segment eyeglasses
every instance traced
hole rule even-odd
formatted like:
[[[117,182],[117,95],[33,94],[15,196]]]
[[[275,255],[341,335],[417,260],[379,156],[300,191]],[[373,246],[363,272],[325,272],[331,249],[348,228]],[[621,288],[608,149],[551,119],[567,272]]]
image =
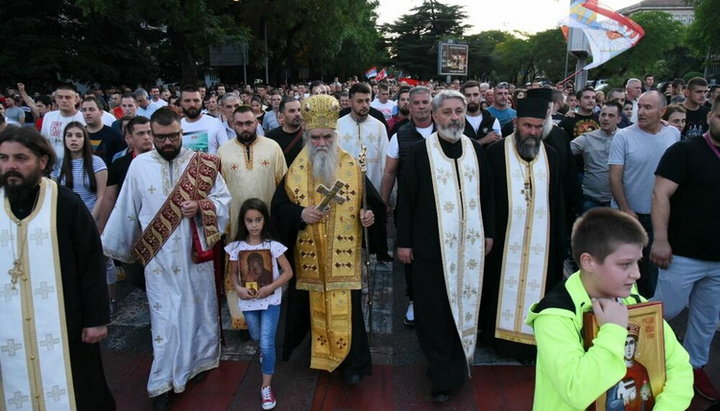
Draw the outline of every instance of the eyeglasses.
[[[163,143],[166,139],[173,143],[179,141],[180,137],[180,132],[175,132],[177,133],[163,134],[154,134],[153,137],[155,142],[159,143]]]

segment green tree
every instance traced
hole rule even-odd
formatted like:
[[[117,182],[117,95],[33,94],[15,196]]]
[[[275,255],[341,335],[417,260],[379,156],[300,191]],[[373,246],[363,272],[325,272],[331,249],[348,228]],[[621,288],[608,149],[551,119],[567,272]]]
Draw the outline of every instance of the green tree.
[[[494,53],[496,45],[506,40],[511,34],[498,30],[491,30],[472,35],[467,36],[462,40],[467,43],[469,47],[468,78],[472,78],[484,80],[490,80],[493,73],[497,68],[498,64],[498,58]]]
[[[437,44],[440,40],[453,39],[461,39],[465,30],[468,26],[462,22],[467,16],[462,6],[447,5],[435,0],[424,0],[422,4],[412,9],[411,12],[402,16],[392,24],[387,25],[384,29],[387,34],[391,52],[391,60],[395,68],[424,79],[429,79],[437,75]]]
[[[534,77],[535,72],[534,67],[535,60],[532,54],[532,46],[529,41],[514,35],[511,35],[504,41],[497,44],[494,51],[498,59],[498,63],[495,78],[500,80],[523,84],[530,78]]]
[[[564,79],[567,48],[567,43],[560,28],[556,28],[536,33],[529,38],[529,42],[531,45],[537,75],[544,77],[552,82],[556,82]],[[575,56],[569,55],[567,61],[570,75],[573,71],[577,60]]]

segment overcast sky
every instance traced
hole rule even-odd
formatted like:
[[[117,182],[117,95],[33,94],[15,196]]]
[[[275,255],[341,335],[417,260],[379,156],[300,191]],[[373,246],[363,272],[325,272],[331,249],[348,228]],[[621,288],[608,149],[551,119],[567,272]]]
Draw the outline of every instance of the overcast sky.
[[[532,33],[556,27],[559,20],[568,15],[570,0],[441,0],[446,4],[463,5],[468,16],[466,23],[472,25],[466,34],[474,34],[488,30],[502,30],[506,31],[519,30]],[[378,24],[391,23],[402,15],[408,13],[412,8],[421,5],[423,0],[379,0],[378,15]],[[614,11],[639,2],[641,0],[604,0],[600,2]]]

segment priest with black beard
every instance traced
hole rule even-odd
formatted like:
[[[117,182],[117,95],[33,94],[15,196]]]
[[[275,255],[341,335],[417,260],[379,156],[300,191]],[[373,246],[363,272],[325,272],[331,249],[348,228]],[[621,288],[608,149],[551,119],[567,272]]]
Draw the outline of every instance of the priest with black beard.
[[[8,408],[39,409],[50,408],[88,410],[115,410],[115,403],[106,383],[101,360],[99,342],[106,337],[109,320],[108,296],[105,281],[105,260],[95,222],[78,196],[70,190],[45,177],[52,168],[56,158],[54,149],[47,140],[34,129],[9,127],[0,134],[0,197],[5,204],[0,209],[0,287],[3,291],[0,300],[0,344],[2,348],[0,355],[0,394]]]
[[[384,212],[385,206],[372,184],[362,173],[358,161],[338,146],[336,128],[340,105],[333,96],[317,95],[304,100],[301,107],[302,117],[305,121],[305,146],[290,167],[277,189],[272,201],[272,215],[281,231],[280,239],[288,248],[287,254],[293,266],[295,275],[289,286],[286,301],[287,315],[283,359],[287,361],[292,350],[304,339],[309,328],[312,332],[310,367],[331,372],[338,370],[346,384],[355,384],[371,372],[372,361],[361,306],[363,228],[373,225],[376,212]],[[364,210],[363,191],[365,191],[370,209]]]
[[[518,116],[515,121],[515,133],[487,148],[487,153],[494,177],[494,192],[496,224],[494,247],[487,257],[481,312],[482,339],[484,343],[493,345],[498,355],[526,362],[536,358],[532,329],[523,322],[531,304],[540,301],[546,292],[563,278],[563,262],[565,253],[564,234],[566,221],[564,211],[563,183],[557,151],[541,139],[549,106],[546,100],[534,98],[518,100]]]
[[[446,402],[452,390],[461,387],[468,375],[475,350],[483,277],[484,256],[493,246],[494,220],[491,170],[480,144],[464,135],[466,102],[465,97],[456,90],[444,90],[432,99],[432,116],[438,131],[411,147],[399,181],[399,197],[397,217],[397,254],[400,261],[412,265],[412,280],[414,296],[415,327],[419,343],[428,364],[427,374],[431,381],[431,395],[435,402]]]

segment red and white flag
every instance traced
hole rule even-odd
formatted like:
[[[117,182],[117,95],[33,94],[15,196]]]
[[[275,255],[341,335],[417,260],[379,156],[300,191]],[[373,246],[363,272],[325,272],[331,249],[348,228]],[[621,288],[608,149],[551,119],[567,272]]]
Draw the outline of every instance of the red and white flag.
[[[387,76],[386,69],[384,68],[379,72],[378,72],[376,77],[375,78],[376,81],[378,82],[386,78]]]
[[[599,4],[597,0],[574,0],[571,5],[569,16],[560,21],[560,25],[583,30],[590,46],[593,61],[582,69],[588,70],[597,67],[636,45],[644,35],[644,29],[631,19]]]

